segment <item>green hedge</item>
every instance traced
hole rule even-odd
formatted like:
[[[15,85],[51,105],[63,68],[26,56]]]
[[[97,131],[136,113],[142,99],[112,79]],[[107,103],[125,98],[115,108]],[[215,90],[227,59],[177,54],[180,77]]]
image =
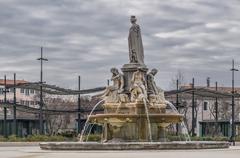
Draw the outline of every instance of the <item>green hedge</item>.
[[[194,141],[227,141],[230,139],[227,137],[213,137],[208,136],[204,137],[191,137],[191,140]]]
[[[189,138],[193,141],[229,141],[229,138],[227,137],[209,137],[211,136],[201,137],[196,136],[194,137]],[[172,135],[167,135],[167,140],[170,141],[185,141],[186,139],[184,135],[178,135],[180,136]],[[237,136],[236,141],[240,141],[240,137],[238,137]]]
[[[26,137],[18,137],[14,135],[10,135],[12,136],[8,136],[8,138],[4,138],[3,136],[0,136],[0,142],[7,142],[5,141],[14,142],[33,142],[50,141],[76,141],[76,139],[74,138],[68,138],[61,136],[58,135],[56,136],[39,135],[30,135]]]
[[[101,135],[97,134],[92,134],[88,136],[88,139],[87,136],[85,136],[83,137],[83,141],[86,141],[87,138],[87,141],[94,141],[94,142],[98,141],[96,142],[101,141]]]

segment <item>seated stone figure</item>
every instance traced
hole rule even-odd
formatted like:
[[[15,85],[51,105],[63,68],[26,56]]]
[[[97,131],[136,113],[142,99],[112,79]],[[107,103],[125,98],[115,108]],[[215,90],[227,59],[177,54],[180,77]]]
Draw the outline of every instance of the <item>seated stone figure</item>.
[[[132,77],[130,89],[131,95],[131,100],[132,102],[139,101],[143,101],[144,98],[147,102],[148,101],[147,96],[146,86],[146,82],[144,77],[141,71],[140,72],[141,68],[138,68],[136,72],[134,72]]]
[[[165,100],[164,95],[164,91],[156,86],[156,84],[154,80],[154,76],[157,74],[158,70],[156,69],[152,69],[147,75],[147,81],[148,93],[150,104],[154,104],[156,103],[160,104],[164,104]]]
[[[115,103],[122,102],[126,102],[129,100],[127,99],[125,94],[123,94],[124,88],[123,90],[124,84],[124,79],[122,74],[120,73],[119,73],[118,69],[114,68],[111,69],[112,76],[111,80],[113,81],[113,85],[108,87],[107,88],[102,96],[102,98],[106,101],[104,102]]]

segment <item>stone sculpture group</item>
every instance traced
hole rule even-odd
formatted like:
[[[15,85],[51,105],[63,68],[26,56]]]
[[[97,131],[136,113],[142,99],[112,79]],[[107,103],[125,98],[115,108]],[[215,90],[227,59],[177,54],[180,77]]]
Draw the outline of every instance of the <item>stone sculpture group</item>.
[[[142,41],[140,26],[136,22],[137,20],[135,16],[131,16],[130,20],[132,25],[129,30],[128,42],[129,50],[129,57],[130,63],[124,65],[122,69],[125,74],[120,73],[116,67],[111,69],[113,85],[108,87],[104,93],[103,97],[106,103],[114,103],[135,102],[147,101],[151,106],[157,103],[162,104],[165,102],[164,96],[164,92],[159,88],[156,85],[154,78],[158,71],[157,69],[153,69],[147,73],[148,69],[144,63],[144,51]]]

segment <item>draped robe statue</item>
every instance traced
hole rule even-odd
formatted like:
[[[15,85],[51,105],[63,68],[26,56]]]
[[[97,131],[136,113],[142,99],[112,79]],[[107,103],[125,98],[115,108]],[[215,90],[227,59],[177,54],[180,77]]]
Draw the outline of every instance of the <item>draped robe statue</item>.
[[[140,26],[137,23],[136,25],[136,20],[137,20],[135,16],[131,16],[131,18],[130,20],[132,24],[131,28],[129,30],[128,42],[129,48],[129,53],[130,63],[140,63],[138,64],[144,65],[144,53],[142,41],[141,34]]]

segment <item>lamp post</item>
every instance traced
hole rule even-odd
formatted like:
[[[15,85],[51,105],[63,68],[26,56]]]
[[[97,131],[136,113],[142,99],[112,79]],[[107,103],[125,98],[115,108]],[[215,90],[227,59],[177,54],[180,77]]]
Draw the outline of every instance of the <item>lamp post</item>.
[[[195,91],[194,93],[195,87],[195,81],[193,77],[192,82],[192,136],[195,136],[195,124],[196,126],[195,117]]]
[[[234,60],[232,60],[232,69],[229,70],[232,71],[232,127],[231,125],[232,129],[231,140],[233,144],[234,147],[235,145],[235,116],[234,118],[235,112],[235,98],[234,93],[235,95],[234,81],[235,81],[234,78],[234,72],[236,71],[240,71],[233,66],[235,66],[234,64]]]
[[[39,102],[40,107],[39,122],[39,130],[40,134],[43,134],[44,133],[43,120],[43,95],[42,91],[43,77],[43,61],[48,61],[48,59],[44,58],[43,57],[43,47],[41,47],[41,57],[36,60],[40,60],[40,66],[41,64],[40,71],[40,104]]]
[[[177,92],[176,95],[176,109],[179,110],[179,93],[178,95],[179,87],[179,81],[177,78],[176,85]],[[179,131],[179,125],[177,122],[176,127],[176,135],[178,135]]]
[[[7,92],[9,92],[7,88],[7,83],[6,79],[7,81],[6,76],[5,74],[4,79],[4,87],[5,85],[4,92],[4,104],[5,102],[4,109],[4,120],[3,124],[4,132],[4,137],[8,137],[7,122],[7,109],[6,105],[7,101]]]
[[[215,100],[215,134],[218,134],[218,97],[216,97]],[[218,89],[218,82],[215,82],[215,90],[217,93]]]
[[[81,101],[80,97],[81,97],[79,92],[78,97],[78,131],[79,135],[81,132],[81,116],[80,112],[81,106]],[[80,88],[81,83],[81,78],[82,77],[78,76],[78,89],[80,93],[81,87]]]
[[[13,134],[17,136],[17,127],[16,112],[16,73],[14,73],[14,89],[13,87],[14,94],[13,101],[14,99],[13,112]]]

